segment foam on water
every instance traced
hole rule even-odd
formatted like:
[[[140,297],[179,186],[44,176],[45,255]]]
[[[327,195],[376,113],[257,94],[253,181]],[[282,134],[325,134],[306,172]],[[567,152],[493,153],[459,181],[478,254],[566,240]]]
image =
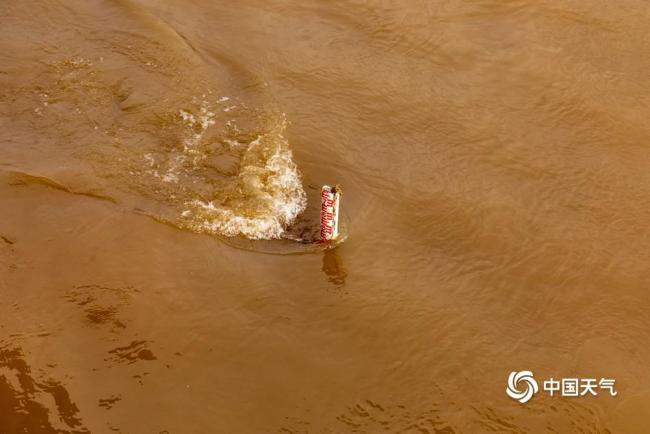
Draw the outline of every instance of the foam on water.
[[[230,237],[241,236],[255,240],[281,238],[284,232],[306,208],[307,201],[300,174],[285,136],[286,122],[284,116],[267,118],[252,128],[239,129],[236,119],[222,119],[225,114],[237,109],[238,105],[222,106],[220,111],[204,100],[193,108],[182,108],[170,123],[178,130],[182,131],[180,143],[167,149],[155,149],[141,158],[145,177],[155,182],[157,191],[165,194],[178,211],[169,221],[177,226],[194,231]],[[230,100],[227,96],[215,101],[218,105]]]
[[[292,159],[292,154],[283,133],[287,122],[282,122],[266,133],[249,142],[240,158],[238,172],[225,189],[208,201],[196,199],[186,203],[188,208],[181,213],[184,226],[196,231],[213,233],[228,236],[242,235],[250,239],[265,239],[280,238],[286,229],[306,207],[306,197],[298,170]]]

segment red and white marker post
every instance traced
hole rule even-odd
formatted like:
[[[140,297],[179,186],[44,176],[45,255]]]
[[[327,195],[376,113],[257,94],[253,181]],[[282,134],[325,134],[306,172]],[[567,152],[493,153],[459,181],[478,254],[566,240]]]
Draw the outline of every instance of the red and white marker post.
[[[321,212],[320,217],[321,227],[320,236],[322,242],[329,242],[335,240],[339,234],[339,207],[341,194],[341,190],[339,186],[330,187],[326,185],[322,187],[321,194]]]

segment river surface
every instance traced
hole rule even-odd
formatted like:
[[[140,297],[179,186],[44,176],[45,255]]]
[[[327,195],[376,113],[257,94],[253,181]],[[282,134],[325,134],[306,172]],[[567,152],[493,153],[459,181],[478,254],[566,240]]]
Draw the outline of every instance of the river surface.
[[[411,0],[243,0],[237,1],[127,0],[3,1],[0,11],[0,433],[570,433],[650,433],[650,80],[650,5],[645,0]],[[320,186],[341,184],[345,242],[326,250],[311,243],[317,235]],[[616,396],[599,389],[598,396],[565,397],[543,391],[543,380],[552,378],[615,378]],[[505,395],[509,373],[532,370],[541,391],[523,405]]]

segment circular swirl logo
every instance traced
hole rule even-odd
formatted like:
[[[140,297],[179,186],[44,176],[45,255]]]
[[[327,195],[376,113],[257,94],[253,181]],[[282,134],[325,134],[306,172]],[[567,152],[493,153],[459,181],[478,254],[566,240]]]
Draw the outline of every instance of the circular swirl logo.
[[[528,402],[539,390],[537,382],[533,377],[533,373],[530,371],[512,371],[508,378],[508,385],[506,391],[508,396],[522,403]],[[523,390],[520,390],[520,385]]]

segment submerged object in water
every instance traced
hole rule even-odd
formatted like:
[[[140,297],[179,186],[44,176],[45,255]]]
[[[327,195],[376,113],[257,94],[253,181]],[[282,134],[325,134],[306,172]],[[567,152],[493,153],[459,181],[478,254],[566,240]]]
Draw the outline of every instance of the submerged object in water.
[[[342,194],[340,186],[331,187],[327,185],[324,185],[321,190],[321,207],[320,220],[321,226],[320,235],[322,243],[334,240],[339,236],[339,214],[340,198]]]

